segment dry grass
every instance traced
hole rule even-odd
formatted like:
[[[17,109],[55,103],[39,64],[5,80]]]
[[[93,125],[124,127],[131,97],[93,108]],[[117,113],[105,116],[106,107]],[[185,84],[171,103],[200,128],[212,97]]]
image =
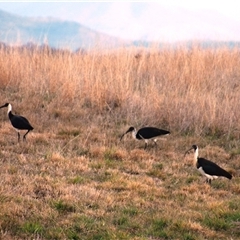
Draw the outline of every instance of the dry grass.
[[[27,142],[17,143],[17,135],[12,128],[6,115],[6,109],[1,109],[0,120],[1,147],[0,226],[1,239],[177,239],[238,239],[240,235],[240,201],[239,159],[240,113],[239,109],[240,75],[240,55],[238,49],[203,49],[196,46],[190,49],[182,48],[157,51],[156,47],[148,50],[131,48],[102,53],[95,51],[84,54],[74,54],[67,52],[32,51],[13,49],[8,50],[0,49],[0,88],[2,104],[9,101],[13,106],[13,112],[27,117],[35,128],[27,137]],[[193,144],[198,144],[200,148],[200,155],[215,161],[235,175],[232,181],[221,179],[215,180],[210,187],[192,166],[192,155],[183,157],[184,152]],[[119,137],[131,125],[138,127],[152,125],[168,129],[173,133],[164,141],[159,141],[157,148],[151,146],[145,151],[143,142],[135,142],[127,136],[119,143]]]

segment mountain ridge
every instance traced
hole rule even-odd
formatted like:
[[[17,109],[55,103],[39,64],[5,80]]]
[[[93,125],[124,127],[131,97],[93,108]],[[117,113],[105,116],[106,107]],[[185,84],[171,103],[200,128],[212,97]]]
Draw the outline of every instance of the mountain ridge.
[[[75,21],[69,20],[63,20],[53,17],[23,17],[16,14],[9,13],[0,9],[0,42],[10,46],[48,46],[51,48],[74,51],[86,51],[93,48],[102,49],[113,49],[117,47],[139,46],[148,48],[152,46],[163,48],[166,47],[174,48],[177,46],[183,46],[192,47],[195,43],[204,48],[215,48],[224,46],[229,48],[238,47],[240,46],[240,41],[215,41],[211,40],[187,41],[179,41],[172,43],[143,40],[126,40],[96,31]]]
[[[26,44],[30,42],[34,44],[39,45],[46,44],[54,48],[69,49],[74,51],[80,48],[87,49],[96,47],[101,48],[112,48],[123,45],[129,44],[130,42],[98,32],[86,27],[79,23],[73,21],[59,20],[55,18],[36,18],[24,17],[9,13],[5,11],[0,10],[0,19],[1,23],[0,28],[0,41],[7,44],[12,45],[22,45]]]

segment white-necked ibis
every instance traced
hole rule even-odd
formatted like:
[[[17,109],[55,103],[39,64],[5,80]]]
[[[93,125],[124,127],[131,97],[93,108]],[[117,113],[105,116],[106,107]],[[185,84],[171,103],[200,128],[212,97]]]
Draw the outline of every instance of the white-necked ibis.
[[[161,129],[154,127],[144,127],[140,129],[137,132],[136,128],[132,127],[131,127],[121,136],[120,141],[121,141],[124,135],[130,132],[131,132],[134,139],[140,140],[144,140],[145,142],[145,150],[148,144],[148,140],[153,139],[153,140],[156,145],[157,138],[163,135],[167,135],[171,133],[170,132],[166,130]]]
[[[200,173],[206,177],[206,182],[210,184],[212,180],[217,178],[220,177],[225,177],[229,179],[233,178],[232,177],[232,175],[228,172],[219,166],[215,163],[211,161],[204,158],[198,157],[198,146],[196,145],[192,145],[192,147],[187,151],[186,151],[185,155],[191,150],[193,149],[194,151],[194,164],[197,168]]]
[[[23,140],[26,140],[26,136],[30,131],[34,129],[26,118],[22,116],[16,115],[15,116],[12,112],[12,105],[9,103],[7,103],[0,107],[1,108],[7,107],[8,109],[7,113],[9,118],[12,125],[16,130],[18,134],[18,141],[20,141],[20,130],[27,130],[23,137]]]

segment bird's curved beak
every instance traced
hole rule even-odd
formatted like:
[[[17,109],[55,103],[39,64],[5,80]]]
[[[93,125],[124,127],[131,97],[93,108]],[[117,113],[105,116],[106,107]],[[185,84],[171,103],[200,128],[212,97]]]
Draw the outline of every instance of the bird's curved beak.
[[[125,133],[120,137],[120,141],[121,141],[125,134]]]
[[[130,132],[132,131],[128,129],[120,138],[120,142],[124,136],[125,135]]]
[[[0,108],[2,108],[6,107],[5,103],[4,105],[0,106]]]
[[[184,155],[184,157],[194,148],[192,147],[186,151]]]

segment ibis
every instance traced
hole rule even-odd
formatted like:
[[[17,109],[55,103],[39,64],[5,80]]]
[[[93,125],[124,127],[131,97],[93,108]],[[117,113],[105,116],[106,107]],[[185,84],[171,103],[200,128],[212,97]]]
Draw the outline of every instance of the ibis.
[[[131,127],[121,136],[120,141],[121,141],[124,135],[131,132],[134,139],[140,140],[144,140],[145,142],[145,150],[148,145],[148,141],[151,139],[153,139],[153,140],[156,146],[156,144],[157,138],[163,135],[167,135],[171,133],[170,132],[166,130],[161,129],[154,127],[144,127],[140,129],[137,131],[135,127]]]
[[[9,118],[12,125],[16,130],[18,134],[18,141],[20,141],[20,130],[27,130],[23,137],[23,140],[26,140],[26,136],[30,131],[34,129],[26,118],[22,116],[16,115],[15,116],[12,112],[12,105],[9,103],[7,103],[2,106],[0,106],[0,108],[2,108],[7,107],[8,109],[7,113]]]
[[[193,149],[194,151],[194,164],[197,168],[200,173],[206,177],[206,182],[210,184],[212,180],[217,178],[220,177],[225,177],[229,179],[233,178],[232,177],[232,175],[228,172],[219,166],[215,163],[211,161],[204,158],[198,157],[198,146],[196,145],[192,145],[192,147],[187,151],[186,151],[185,155],[191,150]]]

